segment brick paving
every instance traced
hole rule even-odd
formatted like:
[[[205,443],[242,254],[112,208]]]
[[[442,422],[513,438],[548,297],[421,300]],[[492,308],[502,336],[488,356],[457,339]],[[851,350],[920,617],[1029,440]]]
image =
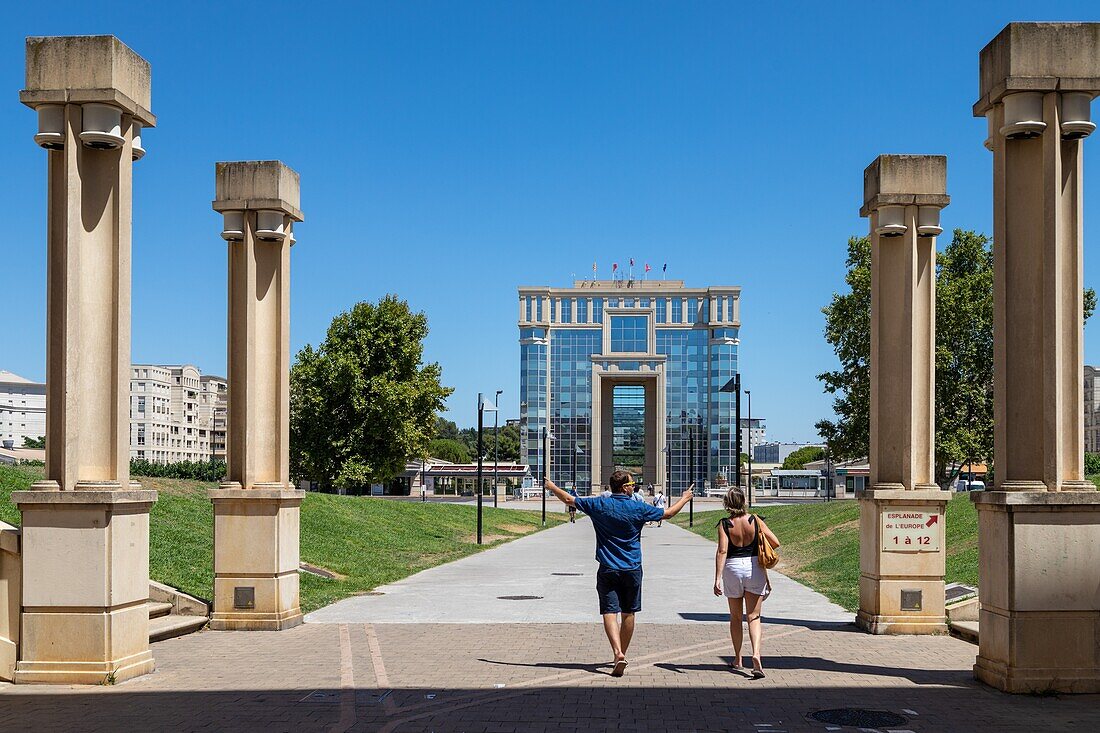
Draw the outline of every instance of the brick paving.
[[[840,625],[769,624],[765,631],[767,679],[753,681],[728,670],[729,641],[719,625],[640,625],[630,652],[631,666],[621,680],[608,676],[606,644],[598,624],[345,624],[307,625],[282,633],[205,632],[156,644],[157,673],[112,687],[92,688],[0,687],[0,730],[112,731],[142,729],[266,731],[572,731],[824,731],[830,728],[806,717],[816,710],[851,707],[891,711],[905,716],[907,723],[879,730],[950,731],[1100,730],[1100,696],[1007,696],[975,683],[970,672],[976,647],[949,637],[872,637]]]
[[[0,731],[315,731],[439,731],[502,733],[589,731],[874,731],[828,726],[807,717],[818,710],[860,708],[897,713],[905,721],[878,731],[1100,731],[1100,696],[1008,696],[976,683],[971,671],[977,647],[950,637],[871,637],[848,623],[851,616],[810,590],[776,574],[774,596],[765,603],[765,680],[751,680],[727,668],[731,649],[721,601],[710,593],[714,544],[671,526],[646,533],[646,597],[625,678],[610,678],[609,651],[593,607],[591,527],[578,524],[552,529],[386,587],[387,605],[373,597],[329,609],[328,623],[312,623],[284,632],[204,632],[155,644],[156,673],[111,687],[69,688],[0,685]],[[505,592],[529,592],[545,599],[527,602],[498,600]],[[379,618],[414,620],[420,623],[379,623]],[[561,569],[582,573],[559,578]]]

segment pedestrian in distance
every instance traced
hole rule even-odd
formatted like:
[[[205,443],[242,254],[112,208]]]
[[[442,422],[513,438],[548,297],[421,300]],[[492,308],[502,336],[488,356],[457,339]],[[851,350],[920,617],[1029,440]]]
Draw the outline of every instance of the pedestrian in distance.
[[[627,653],[635,628],[635,614],[641,611],[642,563],[640,539],[641,529],[647,521],[670,518],[678,514],[693,496],[690,487],[673,507],[662,510],[645,502],[632,501],[632,492],[635,485],[630,473],[616,470],[609,479],[612,495],[607,497],[575,497],[559,488],[549,479],[545,479],[545,487],[567,506],[572,505],[589,516],[596,535],[596,559],[599,564],[596,586],[604,629],[613,652],[613,677],[622,677],[627,666]]]
[[[576,508],[575,504],[567,507],[569,515],[569,523],[575,523],[576,521],[577,508]],[[570,489],[569,494],[573,497],[577,499],[578,495],[575,487]]]
[[[734,650],[732,668],[742,672],[743,617],[747,620],[752,650],[752,679],[764,678],[761,653],[762,623],[761,618],[763,601],[770,594],[771,588],[766,569],[761,565],[758,554],[761,532],[775,549],[779,547],[779,540],[759,516],[747,514],[744,490],[736,486],[729,489],[723,499],[723,506],[728,516],[720,520],[715,565],[716,570],[713,591],[716,596],[725,596],[728,602],[730,615],[730,632]]]
[[[645,503],[646,501],[645,496],[641,488],[635,485],[632,497],[634,501]]]
[[[666,509],[667,503],[667,499],[662,490],[658,488],[652,502],[654,506],[662,510]],[[659,528],[662,524],[662,520],[658,520],[657,525]]]

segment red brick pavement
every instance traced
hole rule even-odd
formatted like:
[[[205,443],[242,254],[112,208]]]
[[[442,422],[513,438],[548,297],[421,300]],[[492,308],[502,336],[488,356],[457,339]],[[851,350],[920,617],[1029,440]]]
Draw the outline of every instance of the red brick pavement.
[[[893,711],[908,721],[884,730],[949,731],[1100,730],[1100,696],[1030,697],[1004,695],[976,683],[970,673],[975,647],[947,637],[871,637],[848,627],[813,628],[792,624],[765,627],[765,680],[752,681],[727,669],[730,649],[723,625],[646,625],[643,619],[630,651],[631,665],[623,679],[608,676],[606,643],[598,624],[434,625],[308,625],[282,633],[206,632],[154,645],[159,670],[152,675],[108,688],[0,687],[0,730],[68,731],[93,730],[376,731],[661,731],[826,731],[828,727],[806,717],[816,710],[851,707]]]

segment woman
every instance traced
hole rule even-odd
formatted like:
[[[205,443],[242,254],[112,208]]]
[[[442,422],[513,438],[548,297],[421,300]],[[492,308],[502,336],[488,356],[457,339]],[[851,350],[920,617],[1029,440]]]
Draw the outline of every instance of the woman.
[[[730,631],[734,649],[733,667],[741,670],[743,637],[742,616],[747,616],[753,656],[752,679],[764,678],[761,657],[761,616],[763,599],[771,592],[766,570],[758,563],[758,534],[762,531],[773,547],[779,547],[779,541],[759,516],[747,514],[744,492],[738,487],[733,487],[724,495],[723,506],[730,516],[720,521],[716,559],[716,573],[713,591],[716,596],[726,595],[730,612]]]

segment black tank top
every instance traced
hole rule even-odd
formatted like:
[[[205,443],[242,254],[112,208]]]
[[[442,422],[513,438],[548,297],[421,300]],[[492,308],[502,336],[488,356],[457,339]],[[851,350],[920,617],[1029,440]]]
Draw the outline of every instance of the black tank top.
[[[722,528],[726,532],[728,541],[726,556],[728,558],[743,557],[751,557],[757,554],[757,536],[759,532],[759,527],[755,520],[754,516],[750,515],[748,519],[749,523],[753,525],[754,529],[753,539],[748,546],[738,546],[734,544],[729,532],[731,528],[731,523],[728,518],[721,520]]]

